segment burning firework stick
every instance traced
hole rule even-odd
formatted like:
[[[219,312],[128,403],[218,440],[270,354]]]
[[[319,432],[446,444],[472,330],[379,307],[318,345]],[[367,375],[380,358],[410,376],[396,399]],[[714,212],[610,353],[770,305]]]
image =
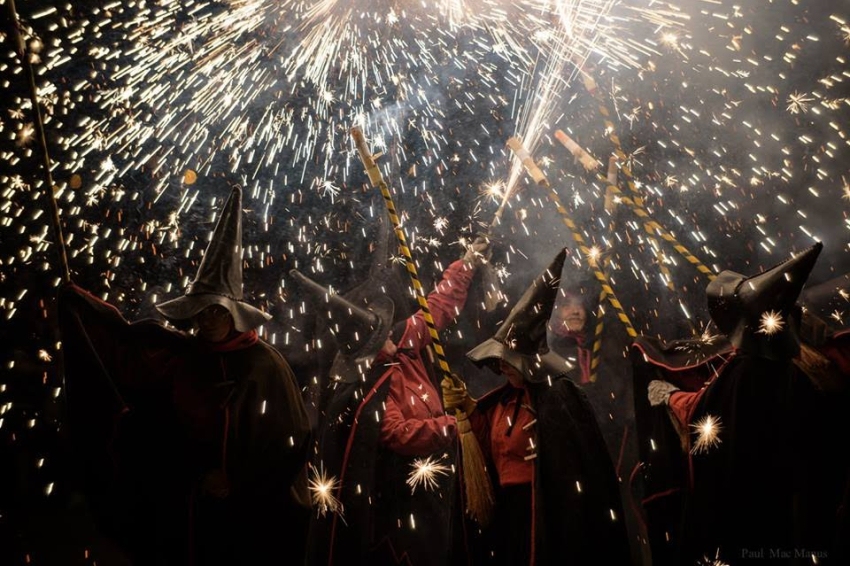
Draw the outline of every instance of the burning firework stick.
[[[663,239],[671,244],[676,251],[711,280],[715,279],[716,275],[686,248],[678,242],[674,236],[656,221],[652,219],[644,207],[642,198],[634,183],[633,175],[628,164],[627,157],[622,149],[619,137],[615,132],[615,127],[610,118],[610,112],[604,102],[593,78],[584,71],[582,75],[584,84],[589,93],[596,99],[599,111],[603,118],[605,128],[609,133],[609,138],[615,147],[615,154],[622,164],[622,170],[626,178],[626,185],[634,196],[633,200],[624,196],[618,187],[613,187],[615,193],[621,196],[621,200],[630,206],[636,214],[645,221],[644,230],[652,236],[652,230],[656,230]]]
[[[500,281],[495,268],[489,261],[482,265],[482,281],[485,289],[484,306],[486,312],[492,312],[499,305],[502,294]],[[516,185],[511,189],[506,191],[502,198],[501,202],[494,215],[493,219],[487,229],[486,236],[489,241],[493,238],[493,233],[497,227],[501,224],[501,219],[507,204],[516,190]]]
[[[656,260],[664,282],[669,291],[675,291],[671,273],[664,261],[664,256],[661,250],[652,234],[648,234],[650,245],[656,252]],[[617,162],[618,160],[616,156],[612,156],[609,160],[609,166],[608,175],[606,179],[607,184],[606,191],[606,211],[608,208],[608,199],[612,200],[619,194],[617,178]]]
[[[554,134],[556,138],[583,166],[588,171],[595,170],[600,167],[601,163],[580,146],[576,142],[560,129],[557,129]]]
[[[590,249],[586,244],[578,228],[570,217],[555,189],[551,186],[543,173],[517,138],[511,137],[507,142],[509,147],[525,166],[526,171],[538,185],[548,189],[548,195],[554,204],[564,223],[570,231],[580,251],[587,259],[589,266],[605,292],[609,302],[615,310],[619,319],[624,325],[629,336],[635,338],[637,334],[608,280],[596,262]]]
[[[425,319],[443,378],[451,381],[455,387],[462,387],[462,382],[450,371],[434,321],[429,309],[426,296],[418,276],[417,268],[408,245],[389,189],[366,143],[364,135],[359,127],[352,127],[350,132],[371,183],[380,190],[385,202],[390,220],[394,228],[419,305]],[[489,523],[494,502],[493,489],[486,470],[482,451],[472,430],[467,416],[462,410],[457,410],[456,415],[462,453],[467,504],[469,514],[482,525]]]
[[[59,210],[55,199],[53,178],[51,172],[51,164],[47,146],[45,130],[38,99],[37,90],[32,62],[26,48],[21,32],[21,26],[16,9],[14,0],[8,0],[8,4],[12,23],[11,30],[12,39],[22,63],[27,72],[29,90],[31,102],[35,119],[35,125],[41,150],[42,164],[45,177],[46,187],[44,192],[47,198],[51,222],[57,243],[61,272],[61,277],[64,282],[70,281],[70,274],[65,243],[59,217]]]

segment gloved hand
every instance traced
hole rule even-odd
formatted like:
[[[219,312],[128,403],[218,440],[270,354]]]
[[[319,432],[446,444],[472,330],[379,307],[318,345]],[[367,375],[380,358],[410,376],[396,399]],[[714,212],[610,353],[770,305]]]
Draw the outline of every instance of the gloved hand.
[[[459,381],[460,386],[456,387],[454,382],[448,378],[444,378],[441,383],[444,407],[447,413],[460,410],[467,414],[475,410],[477,404],[475,400],[471,398],[463,382]]]
[[[490,258],[489,248],[490,244],[489,239],[485,236],[478,236],[467,249],[463,257],[464,262],[465,262],[472,267],[476,267],[486,262]]]
[[[648,386],[648,396],[651,406],[657,406],[663,404],[669,404],[669,399],[672,393],[681,389],[671,383],[661,380],[652,380]]]

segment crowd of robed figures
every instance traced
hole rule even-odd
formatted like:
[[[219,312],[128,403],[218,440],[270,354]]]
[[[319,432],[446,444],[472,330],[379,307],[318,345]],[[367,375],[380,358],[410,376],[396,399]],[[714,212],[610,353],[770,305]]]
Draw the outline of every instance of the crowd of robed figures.
[[[103,534],[117,542],[134,565],[163,564],[583,565],[596,564],[690,565],[712,558],[734,565],[757,555],[787,563],[848,563],[849,452],[840,421],[847,404],[850,369],[846,338],[800,307],[798,297],[822,247],[818,245],[752,278],[726,270],[705,290],[715,334],[668,343],[642,336],[632,342],[627,373],[605,388],[595,387],[598,358],[624,358],[593,345],[599,295],[591,285],[564,282],[566,250],[554,250],[552,262],[531,283],[490,337],[465,355],[474,366],[501,376],[501,384],[477,399],[434,359],[434,340],[463,310],[475,272],[487,261],[489,242],[482,236],[446,268],[423,308],[402,317],[379,272],[357,287],[337,295],[298,271],[290,273],[337,346],[323,373],[316,420],[309,417],[297,379],[282,355],[258,336],[257,328],[271,317],[242,300],[241,190],[232,189],[194,279],[182,296],[156,306],[169,324],[148,320],[128,323],[117,310],[72,283],[59,290],[59,313],[64,353],[69,438],[78,463],[76,479]],[[624,395],[635,408],[626,415],[604,414],[605,395]]]

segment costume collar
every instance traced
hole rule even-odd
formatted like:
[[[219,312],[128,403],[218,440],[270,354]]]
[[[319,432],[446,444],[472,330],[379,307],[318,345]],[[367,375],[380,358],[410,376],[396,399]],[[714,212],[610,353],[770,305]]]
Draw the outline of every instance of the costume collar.
[[[229,339],[219,342],[207,343],[207,347],[216,352],[229,352],[244,349],[254,345],[260,340],[257,332],[255,329],[242,333],[240,333]]]

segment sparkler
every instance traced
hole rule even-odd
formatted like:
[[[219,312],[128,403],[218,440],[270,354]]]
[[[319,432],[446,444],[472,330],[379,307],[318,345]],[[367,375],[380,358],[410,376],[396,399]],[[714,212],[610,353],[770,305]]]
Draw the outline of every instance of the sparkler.
[[[312,477],[309,479],[308,486],[311,493],[313,504],[317,511],[319,517],[323,517],[330,513],[339,515],[342,519],[344,512],[344,508],[342,503],[335,495],[340,486],[338,479],[332,476],[328,476],[326,472],[321,466],[317,468],[315,466],[310,469]]]
[[[784,320],[780,313],[771,310],[763,313],[760,317],[760,323],[758,333],[769,335],[772,335],[782,330],[785,324]]]
[[[451,469],[449,466],[442,464],[442,458],[435,459],[430,455],[426,459],[417,458],[411,465],[412,469],[408,476],[406,483],[411,487],[411,493],[415,493],[417,487],[421,487],[427,491],[433,491],[437,489],[438,485],[438,476],[446,476]]]
[[[707,452],[721,443],[719,434],[722,430],[721,422],[719,418],[712,415],[707,415],[690,426],[697,432],[697,437],[691,450],[691,454],[699,454]]]

